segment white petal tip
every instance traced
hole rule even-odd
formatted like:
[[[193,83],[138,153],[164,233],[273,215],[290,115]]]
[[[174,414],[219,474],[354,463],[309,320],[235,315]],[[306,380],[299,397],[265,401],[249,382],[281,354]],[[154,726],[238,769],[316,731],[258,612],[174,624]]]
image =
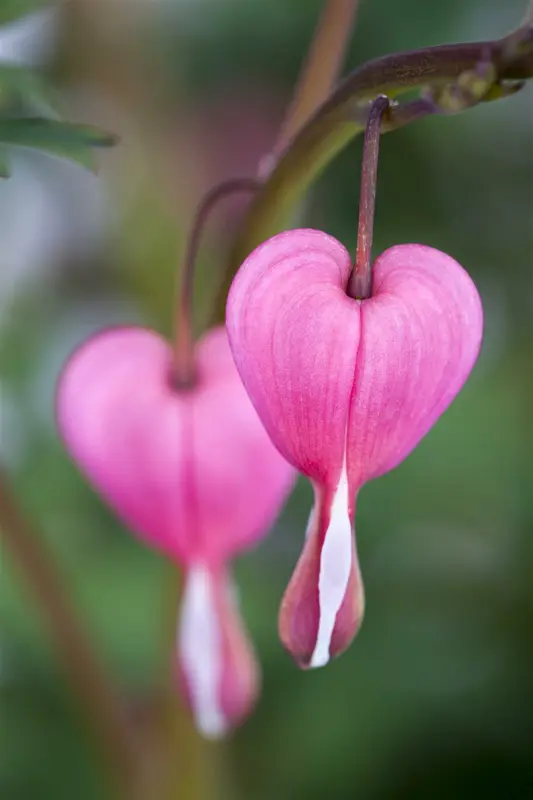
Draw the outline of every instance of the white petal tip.
[[[180,626],[178,636],[178,649],[185,678],[189,689],[191,706],[197,729],[204,736],[209,739],[217,739],[222,737],[228,729],[227,721],[221,709],[220,692],[223,664],[223,646],[221,629],[213,590],[212,579],[207,569],[200,564],[190,569],[186,582],[182,602]]]
[[[312,669],[326,666],[329,662],[330,658],[329,653],[318,652],[315,649],[308,667]]]
[[[217,741],[222,739],[227,735],[229,728],[225,719],[222,716],[218,715],[207,716],[202,719],[196,719],[196,726],[198,733],[206,739],[212,741]]]

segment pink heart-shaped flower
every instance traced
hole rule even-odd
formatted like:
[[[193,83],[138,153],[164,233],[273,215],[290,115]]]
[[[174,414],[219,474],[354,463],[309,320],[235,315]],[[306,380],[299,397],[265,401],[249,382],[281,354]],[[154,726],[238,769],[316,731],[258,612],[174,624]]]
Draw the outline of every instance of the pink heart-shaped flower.
[[[62,373],[57,394],[57,422],[66,446],[88,479],[129,528],[149,544],[182,564],[187,570],[180,636],[180,661],[200,727],[214,734],[226,727],[228,710],[239,710],[239,718],[250,706],[255,669],[234,606],[228,599],[231,588],[223,565],[233,556],[257,542],[267,532],[292,487],[295,474],[270,441],[246,393],[233,362],[224,327],[210,331],[197,345],[195,353],[196,382],[191,389],[177,391],[171,386],[172,352],[168,344],[153,331],[137,328],[110,329],[94,337],[75,352]],[[197,680],[201,663],[205,667],[203,680]],[[195,620],[196,636],[190,636],[191,620]]]
[[[383,253],[374,264],[371,298],[360,301],[347,296],[347,284],[353,267],[348,253],[337,240],[318,230],[292,230],[269,239],[248,257],[233,282],[227,304],[227,326],[233,355],[244,384],[270,436],[282,454],[313,482],[316,503],[310,519],[305,547],[282,604],[279,630],[286,646],[301,665],[319,666],[346,647],[356,633],[363,615],[363,593],[353,541],[352,527],[357,492],[366,481],[380,476],[402,462],[460,391],[478,355],[482,333],[482,311],[479,296],[470,278],[458,263],[440,251],[414,244],[396,246]]]

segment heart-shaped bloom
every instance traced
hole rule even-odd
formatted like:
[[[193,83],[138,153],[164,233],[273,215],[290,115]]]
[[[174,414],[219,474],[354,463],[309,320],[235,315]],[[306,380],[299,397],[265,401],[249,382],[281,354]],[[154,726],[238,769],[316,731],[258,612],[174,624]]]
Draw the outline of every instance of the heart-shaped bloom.
[[[301,666],[321,666],[346,647],[357,631],[363,616],[364,597],[352,530],[357,492],[363,484],[397,466],[412,450],[453,400],[470,372],[478,354],[482,333],[482,310],[478,293],[467,273],[455,260],[434,248],[413,244],[395,246],[383,253],[374,263],[371,298],[356,301],[346,293],[352,265],[348,252],[335,238],[316,230],[295,230],[279,234],[261,245],[246,259],[231,287],[227,308],[227,325],[232,351],[242,380],[270,436],[284,457],[312,481],[315,497],[303,551],[284,598],[280,614],[280,635],[285,646]]]
[[[216,737],[245,716],[254,702],[258,681],[257,667],[239,618],[235,594],[226,566],[228,560],[258,541],[267,532],[293,484],[294,471],[273,446],[248,397],[234,365],[224,328],[213,329],[198,343],[195,353],[196,382],[192,388],[178,391],[171,386],[172,355],[170,346],[154,332],[139,328],[118,328],[101,332],[79,348],[65,367],[58,387],[57,414],[59,428],[69,452],[96,489],[132,531],[185,568],[185,580],[177,642],[179,676],[201,732]]]

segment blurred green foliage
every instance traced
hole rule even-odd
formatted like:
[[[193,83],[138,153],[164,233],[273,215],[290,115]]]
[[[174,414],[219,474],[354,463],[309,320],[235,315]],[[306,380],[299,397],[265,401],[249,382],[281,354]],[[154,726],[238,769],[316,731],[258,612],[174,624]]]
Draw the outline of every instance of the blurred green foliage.
[[[533,165],[532,90],[453,118],[431,118],[386,137],[382,147],[375,238],[376,253],[398,242],[419,241],[448,251],[469,270],[483,295],[487,332],[481,358],[463,392],[419,447],[397,470],[361,490],[355,524],[367,597],[367,615],[359,637],[345,655],[322,671],[300,673],[279,646],[275,624],[279,601],[298,554],[311,500],[310,488],[301,482],[269,539],[236,566],[243,610],[263,665],[265,687],[256,713],[224,750],[233,780],[232,800],[313,800],[317,798],[380,800],[526,800],[533,797],[533,520],[532,325]],[[53,386],[64,357],[92,329],[123,320],[145,320],[161,330],[170,331],[176,263],[183,248],[183,235],[213,152],[224,164],[230,150],[250,148],[252,136],[229,143],[222,138],[220,117],[209,119],[209,103],[236,113],[232,99],[248,86],[268,110],[272,97],[287,99],[321,4],[225,0],[207,6],[174,2],[146,4],[149,24],[109,26],[111,43],[95,37],[121,3],[94,3],[99,23],[70,60],[58,57],[58,85],[70,89],[82,63],[94,93],[115,112],[104,118],[131,148],[108,155],[100,177],[114,208],[101,246],[64,252],[51,272],[26,281],[0,319],[0,371],[4,402],[12,407],[0,441],[26,513],[35,520],[67,576],[73,600],[87,620],[103,656],[137,706],[149,697],[160,651],[165,564],[129,536],[81,478],[59,444],[53,423]],[[1,631],[0,795],[7,800],[93,800],[105,797],[86,737],[36,610],[24,594],[8,560],[4,558],[0,601]],[[392,8],[385,0],[363,2],[348,62],[352,66],[378,54],[438,43],[500,36],[520,21],[523,3],[479,0],[428,5],[406,0]],[[306,224],[323,228],[355,248],[361,141],[349,146],[317,184],[302,215]],[[202,255],[197,305],[207,307],[236,218],[216,224]],[[135,103],[114,82],[120,67],[147,101]],[[209,123],[182,137],[199,108]],[[117,38],[128,34],[132,43],[126,60]],[[0,274],[9,267],[9,253],[0,247]],[[77,31],[65,29],[63,49]],[[269,124],[259,113],[255,127]]]
[[[49,7],[54,0],[2,0],[0,7],[0,24],[11,22],[20,18],[27,14]]]
[[[97,161],[92,148],[112,145],[115,140],[113,136],[90,126],[76,125],[56,120],[37,118],[15,118],[0,120],[0,142],[7,146],[11,145],[34,149],[70,160],[89,169],[95,169]]]
[[[1,63],[0,68],[0,90],[1,106],[4,110],[16,107],[23,107],[36,114],[41,114],[45,117],[53,117],[58,116],[61,103],[60,97],[54,88],[35,70],[17,64]]]
[[[92,148],[109,147],[116,142],[116,137],[88,125],[77,125],[61,119],[63,113],[61,97],[47,78],[37,69],[4,60],[0,49],[0,145],[2,149],[0,155],[0,178],[10,177],[8,152],[13,146],[34,149],[70,160],[89,169],[95,169],[97,163]],[[2,0],[3,5],[0,10],[0,25],[22,15],[22,23],[26,19],[23,15],[49,5],[44,2],[10,2]],[[0,42],[2,35],[9,37],[9,30],[0,28]],[[24,36],[19,33],[22,49],[24,48]],[[31,61],[31,45],[29,45],[29,56]],[[51,25],[53,20],[47,20]]]

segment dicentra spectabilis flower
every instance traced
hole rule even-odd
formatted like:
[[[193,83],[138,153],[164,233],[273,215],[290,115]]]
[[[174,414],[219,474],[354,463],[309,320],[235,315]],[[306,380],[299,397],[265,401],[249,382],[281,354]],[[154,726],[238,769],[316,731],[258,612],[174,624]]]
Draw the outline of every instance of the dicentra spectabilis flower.
[[[219,736],[249,713],[258,690],[258,670],[239,617],[235,593],[227,569],[228,560],[258,541],[268,530],[292,486],[295,473],[271,443],[245,391],[234,364],[224,328],[211,329],[195,346],[194,385],[176,391],[171,382],[173,363],[171,347],[154,332],[140,328],[116,328],[97,334],[74,353],[64,370],[58,387],[57,412],[59,429],[69,451],[91,483],[129,528],[145,541],[185,567],[185,580],[177,639],[179,677],[200,731],[209,736]]]
[[[393,469],[408,455],[453,400],[467,378],[478,355],[482,333],[482,308],[476,288],[463,268],[450,256],[429,247],[415,244],[395,245],[374,262],[370,298],[357,300],[347,294],[353,262],[344,247],[333,237],[317,230],[291,230],[266,241],[249,256],[234,279],[227,303],[227,324],[231,348],[243,382],[271,438],[284,457],[312,481],[315,497],[303,551],[282,603],[279,624],[282,642],[301,666],[320,666],[347,647],[362,621],[364,599],[352,528],[357,494],[364,483]]]

